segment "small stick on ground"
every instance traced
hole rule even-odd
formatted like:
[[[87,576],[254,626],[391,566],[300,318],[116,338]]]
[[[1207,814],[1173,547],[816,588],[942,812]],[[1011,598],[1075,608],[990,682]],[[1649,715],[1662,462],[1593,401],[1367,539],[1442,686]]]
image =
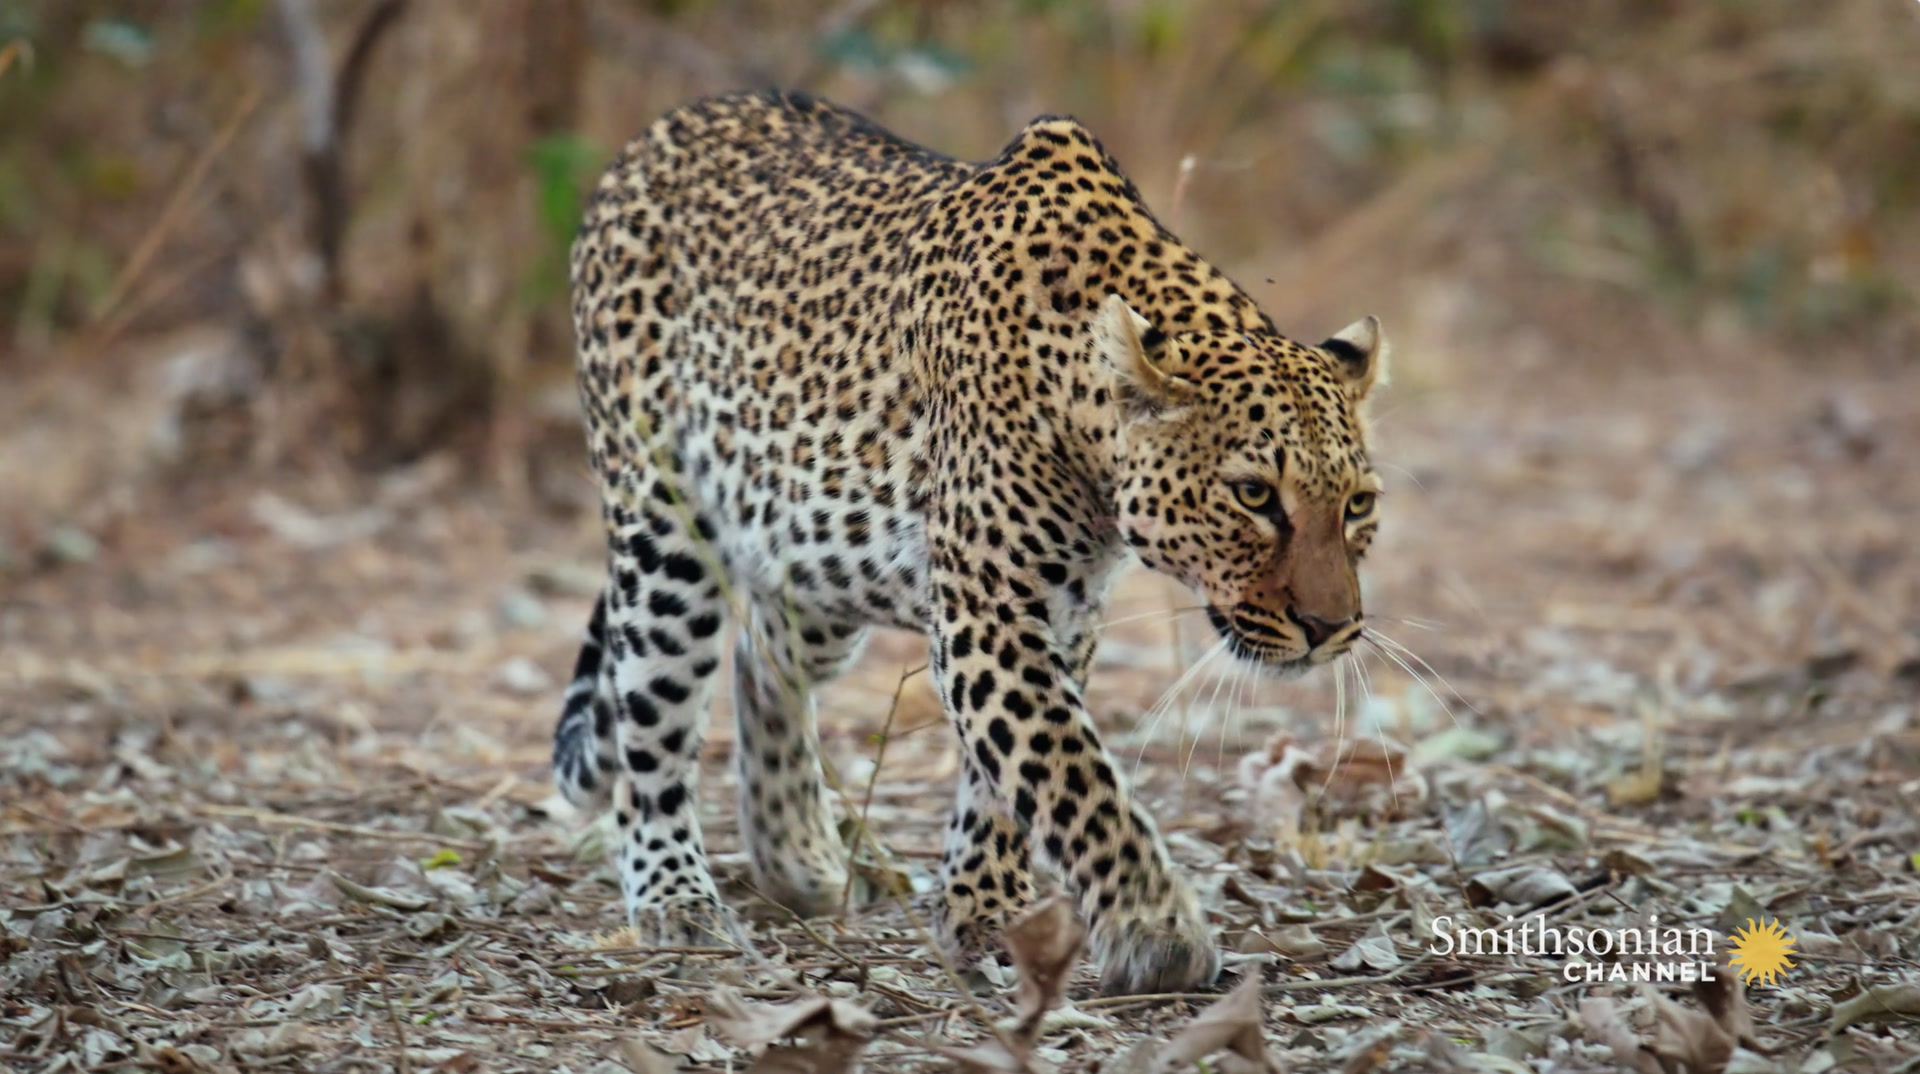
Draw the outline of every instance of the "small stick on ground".
[[[426,832],[397,831],[271,812],[263,809],[214,805],[201,805],[198,810],[205,815],[250,820],[266,827],[303,828],[383,841],[426,843],[478,852],[490,849],[489,843]]]

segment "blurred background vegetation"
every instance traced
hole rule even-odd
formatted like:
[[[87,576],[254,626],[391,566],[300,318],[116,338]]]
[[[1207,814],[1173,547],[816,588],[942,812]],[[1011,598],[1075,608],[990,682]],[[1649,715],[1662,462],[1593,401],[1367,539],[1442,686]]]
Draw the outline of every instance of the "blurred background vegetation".
[[[1375,311],[1398,342],[1399,391],[1417,393],[1528,362],[1594,363],[1609,375],[1701,354],[1787,353],[1807,362],[1909,362],[1920,339],[1920,4],[1904,0],[406,0],[0,0],[0,534],[27,548],[57,525],[88,529],[267,475],[365,475],[435,460],[464,481],[533,506],[574,511],[583,502],[563,267],[582,192],[616,148],[666,108],[702,94],[771,83],[822,93],[949,154],[983,159],[1036,113],[1072,112],[1101,134],[1169,224],[1254,291],[1282,326],[1307,336]]]

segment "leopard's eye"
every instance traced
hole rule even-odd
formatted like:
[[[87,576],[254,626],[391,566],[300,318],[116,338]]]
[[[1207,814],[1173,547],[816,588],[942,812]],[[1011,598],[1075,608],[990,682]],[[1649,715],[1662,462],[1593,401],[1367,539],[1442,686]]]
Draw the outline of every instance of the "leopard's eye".
[[[1277,499],[1271,486],[1261,481],[1248,480],[1234,482],[1232,488],[1237,501],[1246,509],[1263,514],[1270,513],[1277,508]]]
[[[1376,506],[1377,494],[1369,491],[1353,493],[1348,499],[1345,511],[1347,521],[1351,522],[1360,521],[1372,513]]]

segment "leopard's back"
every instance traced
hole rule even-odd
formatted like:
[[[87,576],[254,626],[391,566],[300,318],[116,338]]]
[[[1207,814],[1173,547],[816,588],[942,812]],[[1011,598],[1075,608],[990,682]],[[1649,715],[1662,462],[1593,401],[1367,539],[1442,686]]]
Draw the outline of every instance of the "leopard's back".
[[[862,117],[798,94],[766,92],[707,99],[667,114],[629,145],[600,181],[573,251],[574,313],[591,454],[604,482],[621,479],[621,460],[649,454],[748,586],[838,618],[910,623],[919,607],[921,453],[916,450],[923,402],[897,328],[910,297],[911,237],[942,193],[964,181],[974,168],[899,139]]]

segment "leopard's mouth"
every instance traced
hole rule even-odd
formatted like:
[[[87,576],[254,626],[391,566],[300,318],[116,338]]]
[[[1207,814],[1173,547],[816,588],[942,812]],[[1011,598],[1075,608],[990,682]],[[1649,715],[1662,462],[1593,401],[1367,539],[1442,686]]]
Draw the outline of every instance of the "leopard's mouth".
[[[1283,635],[1252,617],[1230,613],[1210,605],[1206,609],[1209,622],[1227,643],[1229,652],[1237,658],[1260,667],[1277,677],[1294,679],[1314,667],[1331,662],[1348,651],[1349,646],[1343,644],[1337,649],[1303,650],[1298,640]]]

